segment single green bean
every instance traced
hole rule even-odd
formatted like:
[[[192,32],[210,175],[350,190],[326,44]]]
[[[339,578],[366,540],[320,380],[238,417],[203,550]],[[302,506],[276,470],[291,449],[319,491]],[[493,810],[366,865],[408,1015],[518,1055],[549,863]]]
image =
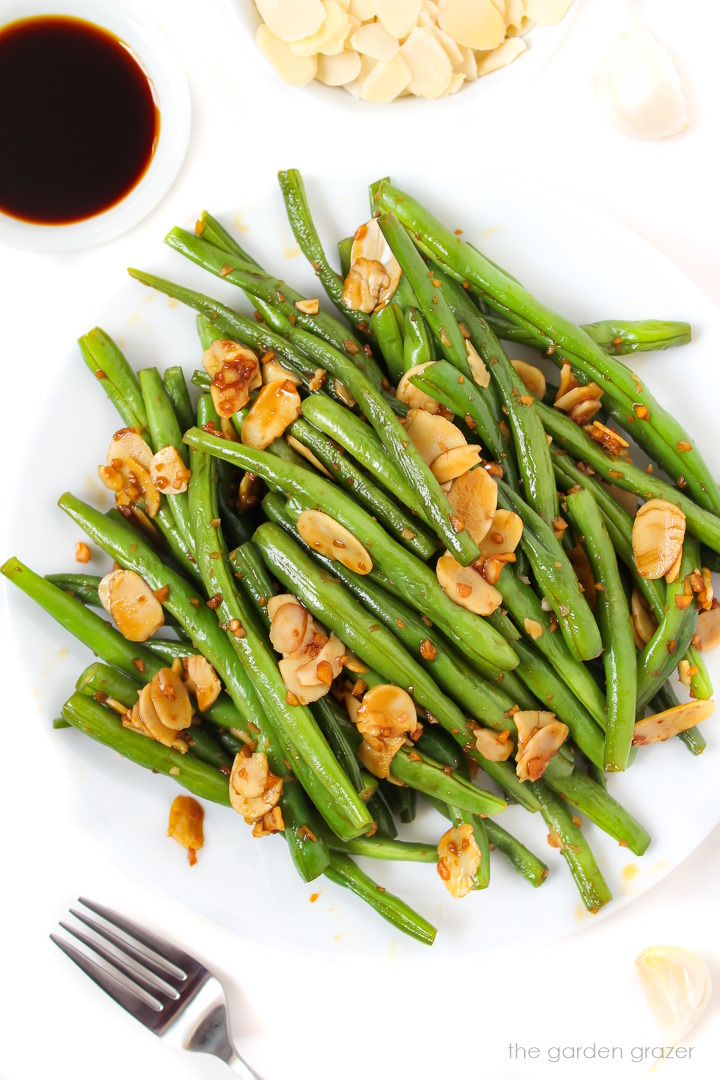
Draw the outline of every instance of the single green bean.
[[[422,943],[432,946],[436,933],[435,928],[400,899],[379,886],[370,878],[347,856],[333,851],[325,876],[334,883],[349,889],[373,907],[384,918],[393,925]]]
[[[173,404],[178,422],[182,431],[194,425],[195,415],[182,368],[176,365],[166,369],[163,376],[163,384],[166,392]]]
[[[118,409],[122,403],[121,415],[128,426],[135,426],[142,432],[148,427],[148,420],[140,388],[136,377],[127,361],[113,340],[101,328],[97,327],[81,337],[78,343],[87,366],[108,392],[109,388],[106,383],[111,384],[117,393],[111,399]]]
[[[643,855],[650,842],[650,836],[640,823],[597,783],[579,770],[575,770],[569,778],[548,780],[548,784],[563,801],[579,810],[599,827],[637,855]]]
[[[586,839],[561,798],[542,785],[535,782],[536,793],[543,817],[550,829],[554,844],[559,846],[562,855],[566,861],[577,886],[584,904],[590,912],[595,913],[612,899],[612,894],[604,879]]]

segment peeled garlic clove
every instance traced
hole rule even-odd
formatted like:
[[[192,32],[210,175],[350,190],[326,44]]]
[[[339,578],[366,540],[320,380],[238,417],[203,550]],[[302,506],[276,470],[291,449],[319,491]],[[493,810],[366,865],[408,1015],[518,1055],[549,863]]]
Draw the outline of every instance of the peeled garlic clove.
[[[606,61],[603,74],[603,86],[607,102],[614,118],[625,133],[639,138],[656,139],[668,137],[681,131],[688,123],[687,109],[681,83],[671,57],[667,51],[650,32],[645,30],[625,34],[619,37],[611,49]]]
[[[685,949],[669,946],[657,946],[644,949],[637,958],[636,963],[644,990],[656,1020],[664,1037],[671,1041],[673,1048],[688,1034],[705,1008],[710,998],[712,987],[710,972],[704,960],[698,955]]]

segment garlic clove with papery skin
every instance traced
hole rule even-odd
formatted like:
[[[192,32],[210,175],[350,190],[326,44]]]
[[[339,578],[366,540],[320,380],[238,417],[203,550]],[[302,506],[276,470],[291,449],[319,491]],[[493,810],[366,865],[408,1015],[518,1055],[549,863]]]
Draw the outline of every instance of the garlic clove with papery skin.
[[[655,946],[643,950],[637,958],[636,963],[647,998],[662,1034],[675,1047],[687,1036],[709,1001],[712,987],[710,972],[704,960],[698,955],[686,949],[670,946]]]
[[[669,137],[682,131],[688,124],[687,106],[680,79],[670,54],[648,30],[623,34],[617,39],[607,56],[601,76],[601,88],[614,119],[625,133],[638,138],[655,139]]]

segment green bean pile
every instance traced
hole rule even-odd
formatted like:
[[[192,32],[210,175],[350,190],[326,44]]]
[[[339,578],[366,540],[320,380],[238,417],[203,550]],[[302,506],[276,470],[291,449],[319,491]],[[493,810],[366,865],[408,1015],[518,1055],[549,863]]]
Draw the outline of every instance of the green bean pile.
[[[333,268],[318,237],[299,173],[281,172],[280,185],[293,233],[338,314],[331,314],[263,269],[208,212],[192,233],[175,227],[166,240],[178,253],[244,292],[254,312],[246,316],[213,298],[136,269],[131,277],[195,309],[202,350],[231,341],[279,364],[302,398],[301,413],[264,449],[248,444],[246,422],[258,393],[229,418],[218,414],[208,371],[195,371],[196,404],[180,367],[135,372],[109,336],[97,328],[80,339],[81,356],[123,420],[156,453],[171,446],[190,474],[186,489],[161,493],[151,509],[146,489],[105,514],[66,492],[58,504],[119,567],[139,575],[161,603],[171,635],[131,641],[101,615],[103,582],[89,574],[38,575],[13,557],[2,573],[100,657],[82,673],[56,727],[72,726],[148,769],[165,774],[202,799],[231,806],[228,777],[249,744],[281,783],[279,832],[303,881],[326,878],[356,893],[394,926],[430,945],[435,927],[367,876],[353,857],[438,863],[438,844],[398,840],[398,826],[415,818],[418,794],[475,842],[472,889],[489,886],[492,852],[499,852],[535,888],[547,878],[547,866],[496,820],[510,802],[543,819],[552,845],[560,849],[587,909],[596,913],[612,896],[579,823],[584,816],[638,856],[645,852],[651,836],[606,790],[606,773],[625,770],[642,749],[645,713],[679,716],[671,677],[679,670],[699,720],[710,714],[712,689],[701,653],[700,617],[716,608],[708,572],[720,555],[720,489],[692,440],[618,357],[687,343],[687,323],[605,321],[578,327],[551,310],[388,179],[371,186],[371,209],[400,275],[388,300],[367,311],[348,303],[346,284],[353,271],[353,237],[338,242],[341,273]],[[475,464],[497,482],[497,509],[519,523],[523,534],[492,580],[502,600],[487,616],[467,608],[443,584],[436,562],[446,552],[460,572],[483,576],[489,559],[408,433],[413,414],[396,388],[401,380],[434,401],[476,450]],[[289,693],[272,643],[268,601],[288,592],[354,656],[325,695],[304,705]],[[200,656],[210,662],[224,689],[176,743],[167,746],[125,723],[144,687],[177,662]],[[395,751],[383,776],[369,770],[351,701],[387,685],[409,692],[422,724]],[[634,514],[618,498],[619,491],[669,507],[686,526],[673,573],[641,573]],[[483,754],[484,739],[521,741],[520,718],[551,715],[568,734],[535,776],[523,777],[510,756]],[[599,430],[609,439],[628,431],[657,469],[633,466],[624,441],[604,446],[589,427],[555,406],[568,379],[601,401]],[[349,532],[373,561],[361,572],[304,539],[303,521],[318,511]],[[562,370],[561,383],[533,396],[500,341],[534,348]],[[671,730],[697,755],[706,744],[695,726],[685,722]],[[637,603],[651,622],[645,641],[634,634]],[[256,504],[238,495],[263,484]]]

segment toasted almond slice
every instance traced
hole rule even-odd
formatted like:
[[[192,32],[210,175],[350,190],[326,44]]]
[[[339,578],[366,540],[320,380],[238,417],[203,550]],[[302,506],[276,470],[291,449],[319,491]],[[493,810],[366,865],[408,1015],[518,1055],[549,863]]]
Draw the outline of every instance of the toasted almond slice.
[[[539,729],[548,725],[555,721],[556,717],[553,712],[538,710],[519,710],[512,715],[517,731],[518,740],[517,757],[522,756],[531,738]]]
[[[458,43],[477,50],[492,50],[504,40],[506,32],[505,20],[491,0],[473,0],[472,4],[464,0],[438,0],[438,19],[440,27]]]
[[[527,634],[534,640],[538,640],[543,634],[543,627],[541,623],[535,620],[526,617],[524,620],[524,628]]]
[[[292,51],[287,43],[273,33],[268,26],[262,24],[257,28],[255,39],[258,48],[282,79],[291,85],[304,86],[310,83],[316,75],[317,69],[317,60],[315,56],[299,56]]]
[[[485,616],[492,614],[502,602],[502,595],[492,586],[473,567],[464,567],[456,561],[450,553],[447,552],[437,560],[436,575],[439,583],[448,597],[455,603],[477,614]]]
[[[372,218],[358,227],[354,234],[351,252],[351,266],[359,260],[364,259],[380,263],[390,280],[389,284],[384,286],[379,292],[378,299],[380,303],[387,303],[396,290],[402,272],[379,226],[377,219]]]
[[[481,550],[485,555],[514,553],[522,536],[523,526],[522,519],[516,514],[510,511],[499,509],[494,514],[490,527],[480,543]]]
[[[228,419],[236,412],[247,404],[250,393],[254,388],[261,385],[262,378],[257,357],[251,351],[229,340],[216,340],[203,355],[203,365],[211,376],[211,394],[215,407],[221,418]]]
[[[521,782],[538,780],[543,774],[550,760],[557,752],[568,736],[569,730],[565,724],[557,720],[553,721],[539,728],[527,743],[522,754],[517,760],[516,773]]]
[[[640,642],[639,648],[643,649],[653,637],[658,628],[658,624],[655,616],[651,611],[645,599],[638,589],[634,586],[631,596],[631,617],[636,644]]]
[[[578,381],[573,372],[570,363],[563,363],[561,369],[561,374],[560,383],[555,400],[555,405],[572,389],[578,386]]]
[[[307,36],[290,41],[290,49],[295,55],[303,57],[313,57],[317,54],[327,52],[330,56],[334,52],[338,52],[337,44],[339,39],[342,47],[348,27],[348,18],[347,13],[337,0],[323,0],[326,13],[326,17],[317,31]]]
[[[346,386],[341,381],[336,378],[334,381],[334,390],[340,400],[351,409],[356,405],[356,400]]]
[[[285,686],[289,694],[293,696],[296,702],[301,705],[309,704],[319,699],[329,692],[330,685],[319,680],[311,685],[302,685],[297,677],[297,670],[307,663],[307,655],[287,656],[279,661],[278,666]]]
[[[371,22],[360,26],[353,34],[350,40],[350,45],[360,53],[379,61],[386,61],[392,59],[399,50],[399,41],[397,37],[389,33],[380,22]]]
[[[570,389],[564,394],[556,399],[555,403],[555,407],[560,410],[570,413],[575,407],[587,401],[594,400],[599,400],[602,396],[603,390],[597,383],[591,382],[585,385],[578,385]]]
[[[476,444],[466,444],[443,452],[434,459],[430,466],[432,473],[440,484],[462,478],[464,474],[469,474],[469,470],[478,471],[473,468],[480,462],[480,447]]]
[[[321,54],[317,56],[317,67],[316,78],[322,83],[329,86],[343,86],[357,78],[361,68],[361,59],[358,53],[352,49],[345,48],[342,52],[329,56]]]
[[[164,623],[163,609],[149,585],[135,572],[117,568],[100,581],[99,592],[101,602],[112,618],[120,632],[126,640],[140,642],[148,640]]]
[[[333,478],[330,472],[311,450],[310,450],[302,443],[292,435],[286,433],[285,440],[290,447],[307,460],[323,475],[331,479]]]
[[[118,462],[132,460],[140,464],[147,472],[150,468],[153,455],[152,450],[142,437],[137,428],[123,428],[115,433],[108,449],[107,458],[107,464],[112,467]]]
[[[239,752],[234,760],[229,782],[229,794],[232,807],[243,816],[249,825],[261,819],[276,806],[282,793],[283,781],[270,772],[265,753],[256,752],[249,756]]]
[[[574,422],[581,426],[586,425],[602,407],[600,401],[596,399],[589,399],[581,402],[569,411],[569,416]]]
[[[174,731],[186,730],[190,725],[193,713],[187,688],[181,677],[170,668],[161,668],[149,683],[152,701],[156,712],[161,722],[168,728]]]
[[[203,821],[204,811],[201,805],[191,796],[179,795],[173,801],[170,811],[168,827],[168,835],[186,848],[188,855],[188,860],[191,866],[197,862],[196,852],[202,848],[204,843]]]
[[[253,824],[252,834],[254,838],[260,838],[282,832],[286,829],[280,806],[276,805]]]
[[[477,69],[479,77],[500,69],[513,61],[527,49],[523,40],[518,37],[510,37],[492,51],[479,55],[477,59]]]
[[[646,745],[651,743],[664,741],[694,726],[711,716],[714,710],[714,700],[695,700],[671,708],[662,712],[637,721],[634,728],[633,746]]]
[[[699,637],[702,651],[707,652],[717,648],[720,643],[720,605],[699,613],[696,632]]]
[[[281,436],[287,427],[301,414],[301,400],[295,385],[288,380],[278,379],[263,386],[241,425],[241,440],[244,445],[263,450],[277,438]]]
[[[376,739],[372,736],[364,738],[358,752],[358,759],[370,773],[381,779],[390,779],[390,769],[393,757],[400,751],[405,742],[405,736],[390,737],[386,739]]]
[[[642,505],[635,516],[632,532],[633,554],[638,571],[642,577],[653,580],[662,577],[672,571],[678,558],[682,552],[686,526],[686,518],[682,510],[674,504],[662,499],[651,499]]]
[[[595,582],[590,564],[584,549],[581,545],[577,545],[568,552],[568,557],[585,598],[593,611],[596,609],[596,597]]]
[[[378,684],[367,691],[357,712],[357,728],[366,737],[370,735],[380,738],[388,738],[414,732],[417,728],[417,714],[415,705],[409,694],[402,688],[394,684]]]
[[[382,264],[377,260],[360,257],[353,262],[343,284],[342,303],[351,310],[371,314],[381,305],[381,296],[386,293],[390,286],[390,278]]]
[[[475,739],[477,749],[488,761],[505,761],[513,754],[514,745],[511,739],[503,737],[496,732],[478,725],[473,728],[473,735]]]
[[[305,607],[298,601],[279,606],[271,618],[271,625],[269,635],[273,648],[284,656],[304,655],[312,640],[315,629],[314,621]],[[270,609],[268,605],[268,614]]]
[[[530,393],[538,400],[543,400],[546,392],[546,380],[542,371],[537,367],[522,360],[514,359],[510,361],[515,370]]]
[[[214,668],[204,656],[198,655],[194,655],[183,658],[183,665],[185,672],[185,683],[189,691],[195,695],[198,710],[203,713],[216,701],[222,689],[222,685]]]
[[[483,360],[470,340],[466,339],[465,343],[469,367],[474,380],[477,385],[482,388],[487,388],[490,382],[490,376],[486,366]]]
[[[358,18],[361,22],[372,20],[376,15],[375,5],[374,0],[349,0],[348,11],[351,16]]]
[[[428,99],[436,99],[447,93],[453,76],[453,69],[446,52],[430,30],[422,28],[415,28],[401,46],[400,52],[411,74],[411,79],[407,89],[416,96]]]
[[[320,309],[318,298],[310,298],[306,299],[295,301],[294,306],[301,313],[313,316],[318,314]]]
[[[476,543],[480,545],[489,532],[496,514],[498,489],[495,481],[484,468],[475,468],[454,480],[448,495],[448,500],[454,512],[463,522],[465,528]]]
[[[551,25],[563,20],[574,0],[524,0],[524,4],[526,16],[534,22],[543,25]]]
[[[422,0],[373,0],[374,13],[387,31],[394,36],[400,39],[405,38],[415,28],[422,5]]]
[[[440,454],[456,447],[466,445],[465,436],[454,423],[442,416],[432,414],[422,409],[411,409],[405,420],[405,431],[422,458],[429,467]]]
[[[680,572],[682,561],[682,549],[681,549],[675,561],[669,571],[665,575],[666,584],[673,584],[677,579]]]
[[[367,75],[360,88],[360,97],[364,100],[377,104],[387,104],[394,100],[404,92],[411,80],[411,72],[401,55],[397,53],[391,60],[377,62],[374,67]]]
[[[202,359],[203,366],[211,378],[218,374],[226,365],[249,365],[245,380],[248,384],[249,389],[253,388],[252,384],[253,378],[257,376],[257,357],[253,351],[229,339],[217,339],[204,351]]]
[[[443,835],[437,846],[438,856],[437,870],[447,889],[454,898],[464,898],[474,889],[476,875],[481,863],[481,852],[475,840],[472,825],[465,824],[450,829]]]
[[[303,687],[316,685],[319,681],[329,686],[336,677],[341,673],[346,652],[344,643],[332,632],[327,641],[318,654],[296,669],[296,676],[299,682]],[[281,610],[288,610],[287,607]]]
[[[407,404],[413,409],[421,409],[432,414],[437,414],[440,408],[439,402],[413,384],[410,379],[431,366],[434,362],[430,361],[410,368],[404,372],[397,386],[396,397]]]
[[[140,729],[149,735],[149,737],[167,747],[172,747],[176,739],[176,732],[162,723],[155,708],[152,698],[151,683],[146,683],[140,692],[136,710],[139,715]]]
[[[284,42],[292,42],[309,36],[319,31],[326,18],[326,12],[321,0],[256,0],[256,6],[261,17],[273,33]]]
[[[360,574],[369,574],[373,565],[369,552],[344,526],[325,513],[315,510],[304,510],[297,519],[297,529],[301,537],[310,547]]]
[[[300,604],[300,602],[295,596],[290,593],[286,593],[273,596],[268,599],[266,609],[268,617],[273,621],[277,613],[282,606],[286,604]]]
[[[149,473],[155,487],[160,491],[170,495],[178,494],[187,491],[188,485],[191,475],[190,470],[186,467],[177,450],[174,446],[168,445],[159,450],[151,459]]]
[[[302,385],[302,381],[301,377],[285,368],[277,359],[274,353],[270,353],[268,359],[263,358],[261,362],[262,368],[262,383],[266,385],[278,380],[290,381],[297,386]]]

